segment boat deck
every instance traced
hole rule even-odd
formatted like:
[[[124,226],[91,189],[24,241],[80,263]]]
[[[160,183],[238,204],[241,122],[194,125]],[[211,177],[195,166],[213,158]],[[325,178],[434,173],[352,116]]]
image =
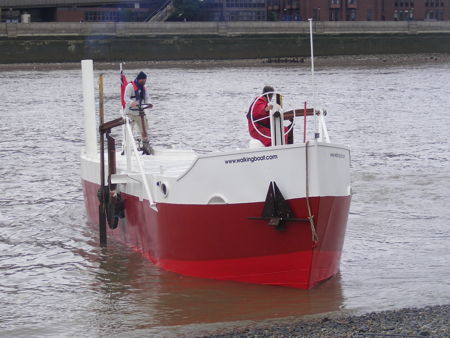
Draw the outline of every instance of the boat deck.
[[[198,154],[191,150],[154,149],[154,155],[144,155],[140,154],[139,158],[142,164],[145,173],[158,174],[170,177],[177,177],[184,173],[193,163],[198,158]],[[127,167],[127,158],[119,152],[116,153],[117,167],[118,172],[128,172]],[[131,158],[132,168],[131,172],[140,172],[139,166],[134,155],[132,155]]]

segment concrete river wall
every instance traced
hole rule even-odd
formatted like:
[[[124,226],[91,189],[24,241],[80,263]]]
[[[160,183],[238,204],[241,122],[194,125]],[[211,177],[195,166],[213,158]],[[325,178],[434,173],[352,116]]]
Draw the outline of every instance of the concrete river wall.
[[[171,23],[4,23],[0,24],[0,63],[57,62],[75,62],[89,57],[97,61],[133,61],[156,60],[205,59],[272,58],[281,57],[298,57],[309,56],[309,22],[175,22]],[[317,22],[313,23],[315,52],[317,56],[371,54],[421,53],[450,53],[450,22]]]

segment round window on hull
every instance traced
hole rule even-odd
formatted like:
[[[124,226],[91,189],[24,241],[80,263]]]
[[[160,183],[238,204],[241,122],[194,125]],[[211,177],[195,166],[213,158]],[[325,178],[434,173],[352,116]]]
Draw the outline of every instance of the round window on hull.
[[[227,204],[227,203],[224,197],[218,195],[214,195],[209,199],[208,204]]]
[[[167,197],[169,192],[168,191],[168,187],[166,183],[159,181],[158,183],[157,181],[157,186],[159,187],[161,192],[165,198]]]

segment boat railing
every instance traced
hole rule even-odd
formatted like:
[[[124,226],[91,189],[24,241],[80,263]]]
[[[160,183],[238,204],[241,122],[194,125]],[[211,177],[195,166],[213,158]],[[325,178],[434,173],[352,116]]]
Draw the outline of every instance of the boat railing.
[[[327,115],[327,111],[322,109],[308,108],[306,101],[303,109],[297,109],[284,112],[284,119],[293,119],[292,124],[295,124],[295,117],[303,117],[303,143],[307,143],[307,116],[313,116],[315,120],[316,120],[314,124],[317,129],[315,130],[314,137],[316,141],[330,143],[330,140],[325,120],[325,116]]]
[[[318,134],[319,137],[317,138],[319,142],[323,142],[330,143],[330,139],[327,128],[325,120],[324,115],[326,115],[326,111],[322,110],[317,110],[316,113],[316,117],[318,120],[318,126],[319,132],[318,130],[319,136]]]
[[[140,154],[134,141],[134,136],[129,122],[129,118],[125,117],[126,122],[125,123],[125,136],[124,134],[125,142],[125,152],[127,163],[127,171],[133,171],[131,156],[134,155],[138,166],[139,171],[141,175],[142,181],[150,206],[153,210],[157,211],[157,207],[152,196],[142,161],[140,157]]]

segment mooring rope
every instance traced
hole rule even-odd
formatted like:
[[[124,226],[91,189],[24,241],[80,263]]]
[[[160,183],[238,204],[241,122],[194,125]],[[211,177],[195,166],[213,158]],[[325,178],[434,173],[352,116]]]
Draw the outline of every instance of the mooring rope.
[[[306,177],[306,200],[308,212],[308,218],[310,223],[312,238],[312,242],[317,245],[318,240],[318,236],[315,229],[314,218],[313,214],[312,216],[311,208],[309,200],[309,166],[308,149],[309,141],[307,141],[305,145],[305,151]]]

